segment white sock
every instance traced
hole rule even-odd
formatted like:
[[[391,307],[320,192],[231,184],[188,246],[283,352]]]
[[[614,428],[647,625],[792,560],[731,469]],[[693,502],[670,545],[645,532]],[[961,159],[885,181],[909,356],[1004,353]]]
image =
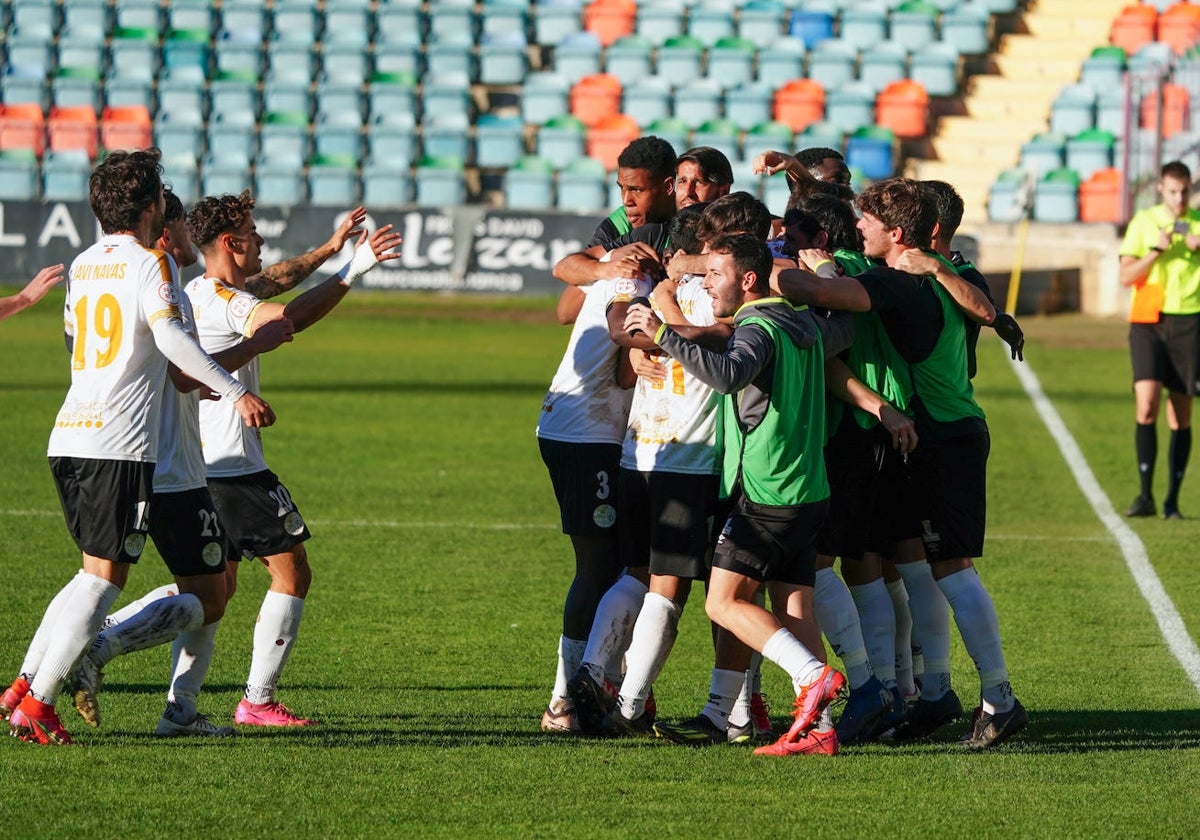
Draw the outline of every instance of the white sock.
[[[630,575],[623,575],[605,594],[599,603],[583,657],[582,663],[597,681],[602,680],[611,659],[619,660],[630,643],[630,637],[649,586]]]
[[[742,683],[729,715],[728,721],[730,726],[743,726],[751,720],[751,708],[753,689],[754,672],[750,670],[741,673]],[[761,655],[756,653],[759,659],[761,663]]]
[[[967,651],[975,663],[980,679],[984,710],[990,713],[1010,711],[1013,700],[1004,657],[997,617],[993,602],[974,568],[967,568],[941,579],[938,584],[952,608],[955,621]]]
[[[630,644],[626,654],[626,671],[618,701],[623,715],[631,720],[642,714],[649,691],[660,672],[673,646],[681,613],[681,607],[672,600],[653,592],[647,592],[633,629]]]
[[[841,658],[851,689],[858,688],[872,676],[872,668],[864,642],[859,616],[850,592],[843,581],[832,568],[817,569],[813,594],[814,610],[818,625],[827,638],[835,654]]]
[[[922,681],[921,698],[928,700],[938,700],[950,689],[950,615],[949,605],[938,584],[934,581],[931,568],[927,562],[896,564],[909,596],[909,604],[913,622],[912,633],[915,645],[922,649],[924,662],[924,677]]]
[[[740,693],[744,690],[745,672],[719,669],[712,669],[708,702],[701,713],[720,728],[725,729],[729,726],[731,711]],[[749,720],[748,716],[740,725],[745,725]]]
[[[567,682],[579,667],[587,644],[586,640],[571,639],[565,636],[560,636],[558,648],[556,679],[550,703],[551,710],[559,713],[569,710],[572,706],[567,690]]]
[[[762,652],[763,657],[777,664],[787,672],[792,680],[794,688],[798,695],[800,687],[811,682],[819,677],[824,666],[804,645],[785,628],[781,628],[770,637],[764,645]]]
[[[115,626],[131,618],[151,603],[159,599],[176,595],[180,592],[177,584],[172,583],[154,589],[106,617],[103,624],[104,629]]]
[[[295,642],[303,611],[304,599],[269,590],[265,595],[254,633],[253,654],[244,698],[253,703],[273,702],[278,681]]]
[[[186,723],[192,720],[197,712],[197,700],[212,660],[215,647],[215,635],[220,624],[219,620],[208,625],[181,633],[172,644],[172,676],[168,696],[168,702],[178,707],[180,717],[177,722]]]
[[[152,601],[133,616],[101,632],[97,637],[88,654],[89,658],[100,668],[119,655],[146,649],[170,642],[182,633],[200,628],[204,622],[204,609],[199,597],[190,593],[184,593],[173,597],[165,597]]]
[[[850,592],[856,607],[862,634],[873,671],[884,684],[889,686],[895,684],[895,645],[896,621],[891,599],[881,577],[866,584],[850,587]]]
[[[62,613],[62,609],[75,585],[80,582],[84,573],[81,569],[54,597],[45,610],[41,621],[32,639],[19,672],[20,676],[31,682],[38,671],[46,652],[53,629]]]
[[[894,652],[895,656],[895,673],[897,684],[902,696],[910,696],[916,693],[913,666],[912,635],[912,618],[908,602],[908,596],[903,579],[887,583],[887,590],[892,602],[896,625]]]
[[[120,589],[110,582],[97,576],[83,573],[71,587],[71,592],[62,606],[58,620],[52,628],[44,658],[31,684],[31,694],[38,700],[53,706],[65,681],[72,673],[78,661],[94,639],[106,614],[120,593]]]

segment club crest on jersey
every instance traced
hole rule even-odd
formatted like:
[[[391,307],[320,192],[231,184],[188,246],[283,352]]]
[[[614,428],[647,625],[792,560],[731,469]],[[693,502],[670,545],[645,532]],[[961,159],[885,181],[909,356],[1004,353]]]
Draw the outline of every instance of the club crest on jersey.
[[[619,296],[622,295],[631,296],[637,291],[637,284],[635,280],[630,278],[620,278],[615,281],[614,286],[615,293]]]
[[[124,541],[123,550],[126,555],[132,557],[139,557],[142,553],[144,549],[146,540],[146,534],[135,532],[127,535]]]
[[[614,506],[607,504],[601,504],[596,507],[593,512],[593,520],[598,527],[605,528],[610,528],[615,524],[616,518],[616,512]]]
[[[240,295],[233,298],[230,304],[230,310],[231,314],[240,319],[248,316],[251,310],[257,301],[250,297]]]
[[[158,290],[158,295],[163,302],[173,307],[178,307],[180,303],[180,299],[179,290],[173,282],[160,283]]]
[[[222,555],[221,544],[217,542],[211,542],[206,544],[202,550],[201,555],[202,560],[208,567],[217,567],[220,563],[222,559]]]

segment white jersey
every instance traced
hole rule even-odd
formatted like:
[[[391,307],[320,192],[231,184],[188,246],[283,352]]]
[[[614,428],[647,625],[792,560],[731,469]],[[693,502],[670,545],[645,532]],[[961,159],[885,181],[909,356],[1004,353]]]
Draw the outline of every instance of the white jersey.
[[[158,456],[153,479],[154,493],[173,493],[205,487],[207,473],[202,449],[199,419],[200,390],[182,394],[167,377],[162,404]],[[181,314],[185,327],[190,334],[197,335],[188,295],[181,290]]]
[[[208,477],[231,477],[256,473],[267,469],[259,429],[247,427],[231,401],[223,399],[218,401],[202,400],[199,413],[203,451]],[[250,336],[254,313],[262,303],[256,296],[211,277],[200,277],[190,282],[186,287],[201,345],[210,355],[237,345]],[[259,361],[257,356],[231,374],[250,391],[259,393]]]
[[[639,376],[635,386],[627,433],[622,447],[621,468],[643,472],[659,471],[690,474],[719,474],[720,468],[714,450],[717,408],[720,398],[711,388],[689,373],[671,357],[663,355],[656,358],[666,369],[665,380],[656,383]],[[676,289],[676,300],[689,323],[698,326],[710,326],[716,323],[711,300],[702,283],[703,275],[685,275]]]
[[[650,294],[651,284],[646,280],[598,280],[581,290],[587,295],[573,327],[566,351],[544,401],[537,429],[538,437],[561,442],[619,444],[625,432],[632,393],[618,385],[617,378],[618,347],[610,338],[606,311],[612,302]]]
[[[106,235],[73,260],[68,277],[64,328],[73,341],[71,384],[49,439],[48,455],[154,463],[158,450],[162,397],[168,362],[156,344],[151,327],[162,319],[180,319],[180,300],[174,264],[164,252],[146,248],[131,235]]]

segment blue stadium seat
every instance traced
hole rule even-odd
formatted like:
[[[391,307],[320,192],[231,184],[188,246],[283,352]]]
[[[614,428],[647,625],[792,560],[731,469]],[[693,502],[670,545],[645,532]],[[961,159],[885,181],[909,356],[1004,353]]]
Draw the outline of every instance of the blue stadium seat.
[[[88,106],[99,113],[102,103],[102,86],[96,70],[91,68],[67,68],[59,68],[51,82],[51,105],[61,107]]]
[[[274,206],[289,207],[301,203],[305,197],[305,185],[301,168],[291,161],[262,160],[256,165],[254,173],[254,192],[256,203],[265,206]]]
[[[761,49],[771,45],[784,34],[785,24],[785,6],[778,0],[749,0],[741,8],[738,14],[736,32],[739,37],[747,39]]]
[[[656,45],[661,45],[669,38],[676,37],[684,33],[684,25],[685,3],[681,0],[677,2],[640,3],[638,7],[635,29],[636,34]]]
[[[157,0],[115,0],[113,7],[113,23],[117,28],[126,29],[147,29],[158,33],[163,28],[162,13],[162,8]]]
[[[524,124],[520,117],[507,117],[490,114],[481,114],[475,124],[475,164],[480,167],[510,167],[525,155]]]
[[[208,83],[209,114],[240,112],[256,117],[260,109],[260,94],[254,78],[230,74],[219,76]]]
[[[39,184],[39,171],[37,158],[32,150],[0,150],[0,200],[23,201],[35,200],[38,196]]]
[[[716,0],[703,0],[700,4],[691,6],[687,19],[687,34],[709,47],[722,38],[734,36],[735,32],[732,12],[727,4]]]
[[[857,168],[867,179],[876,180],[892,177],[895,170],[895,158],[897,145],[895,135],[887,128],[872,125],[860,127],[852,133],[846,144],[845,158],[848,167]]]
[[[908,51],[903,45],[894,41],[883,41],[862,52],[858,76],[859,81],[871,87],[874,91],[879,92],[891,82],[907,77]]]
[[[318,41],[318,18],[314,4],[305,3],[277,4],[273,8],[271,38],[273,42],[290,44],[294,48],[300,46],[310,46]]]
[[[354,206],[360,202],[360,185],[359,174],[353,159],[345,159],[334,156],[318,156],[310,163],[307,174],[308,203],[315,206],[338,207]]]
[[[46,201],[86,201],[88,197],[88,181],[92,167],[88,154],[80,149],[60,152],[48,152],[42,162],[42,198]]]
[[[369,58],[361,46],[345,42],[323,44],[321,51],[321,78],[326,81],[348,83],[361,86],[367,81],[370,70]]]
[[[801,8],[793,11],[791,17],[788,31],[791,36],[801,39],[809,51],[823,41],[834,37],[834,15],[825,10],[807,9]]]
[[[590,32],[574,32],[561,40],[554,49],[553,70],[574,83],[584,76],[600,72],[602,48],[597,36]]]
[[[372,118],[366,137],[367,149],[367,163],[377,164],[383,167],[400,167],[407,169],[419,156],[418,135],[415,120],[411,112],[390,114],[381,114]]]
[[[941,41],[948,43],[952,43],[962,55],[979,55],[986,54],[990,48],[989,32],[990,22],[990,12],[982,4],[968,1],[943,12],[941,19]]]
[[[763,82],[751,82],[727,91],[725,102],[725,116],[741,129],[747,131],[757,125],[768,122],[772,119],[775,85]]]
[[[582,0],[538,0],[533,6],[533,21],[534,39],[537,44],[546,46],[560,44],[566,38],[582,30]]]
[[[412,204],[412,179],[409,166],[392,164],[386,161],[370,161],[362,168],[362,187],[363,203],[372,208],[395,208]]]
[[[201,192],[205,195],[238,194],[251,187],[249,161],[244,162],[231,158],[215,157],[210,153],[204,160],[200,170]]]
[[[826,39],[810,49],[808,55],[808,77],[818,82],[828,91],[832,91],[851,82],[856,77],[857,48],[851,43],[841,39]]]
[[[554,191],[554,167],[545,159],[534,156],[525,156],[516,162],[504,175],[504,184],[505,206],[510,209],[525,209],[538,210],[553,207],[555,202]]]
[[[274,163],[291,165],[297,169],[309,157],[310,151],[309,120],[308,114],[299,112],[269,112],[264,114],[263,121],[259,128],[259,158]]]
[[[653,74],[652,58],[652,42],[642,35],[631,35],[618,39],[604,51],[604,72],[616,77],[625,85],[639,83]]]
[[[886,40],[888,31],[888,16],[887,7],[881,3],[871,2],[864,2],[844,8],[840,16],[839,38],[861,52],[871,49],[880,42]]]
[[[457,113],[470,116],[471,101],[468,80],[466,76],[454,73],[443,76],[426,77],[421,94],[421,109],[423,115]]]
[[[439,113],[435,111],[432,116],[422,121],[422,143],[423,155],[442,158],[452,157],[468,163],[473,159],[470,134],[470,121],[466,114],[458,113]]]
[[[327,0],[325,7],[322,42],[325,47],[333,44],[357,47],[364,52],[369,42],[371,18],[370,7],[354,0]]]
[[[562,75],[552,72],[535,72],[527,75],[520,96],[521,117],[526,124],[541,125],[555,115],[566,113],[569,108],[570,81]]]
[[[778,87],[791,80],[804,77],[805,73],[804,64],[806,52],[804,41],[800,38],[788,35],[780,37],[767,46],[759,50],[758,57],[757,77],[759,81]]]
[[[826,99],[825,121],[839,128],[844,132],[849,133],[861,126],[873,124],[875,119],[875,91],[869,86],[859,82],[853,82],[828,91]]]
[[[955,94],[959,88],[958,75],[959,53],[954,44],[945,41],[932,43],[917,51],[913,52],[910,58],[909,78],[922,84],[928,94],[932,96],[949,96]]]
[[[689,84],[676,88],[673,97],[673,114],[676,118],[681,119],[690,127],[696,127],[707,121],[719,118],[723,115],[723,93],[720,83],[710,79],[701,78],[693,81]]]
[[[1052,103],[1050,117],[1050,131],[1065,136],[1072,136],[1095,126],[1097,93],[1090,85],[1078,83],[1065,86]]]
[[[478,19],[480,38],[511,33],[518,33],[524,38],[527,32],[529,0],[484,0],[479,10]]]
[[[479,47],[479,82],[486,85],[516,85],[522,82],[528,71],[528,62],[525,37],[522,31],[509,31],[483,35]]]
[[[457,206],[465,202],[467,195],[462,161],[454,158],[439,158],[423,157],[415,169],[416,203],[422,206]]]
[[[318,115],[313,134],[314,154],[321,157],[350,159],[356,163],[363,159],[363,126],[360,118],[356,115],[326,113]]]
[[[608,175],[601,161],[586,157],[580,157],[559,172],[556,204],[559,209],[583,213],[602,212],[608,205]]]
[[[253,116],[233,112],[212,115],[206,126],[207,161],[202,168],[203,175],[207,176],[211,163],[228,164],[228,168],[248,168],[256,152],[257,142]]]

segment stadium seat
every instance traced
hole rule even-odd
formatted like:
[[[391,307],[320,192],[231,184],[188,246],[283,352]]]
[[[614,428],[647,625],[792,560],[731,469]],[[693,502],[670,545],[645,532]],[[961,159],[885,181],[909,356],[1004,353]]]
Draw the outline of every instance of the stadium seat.
[[[893,81],[907,77],[908,50],[896,41],[882,41],[861,54],[858,80],[877,92]]]
[[[371,15],[369,6],[353,1],[326,0],[325,8],[322,41],[323,48],[332,45],[356,47],[365,53],[371,31]]]
[[[802,149],[816,147],[832,148],[839,151],[843,149],[846,132],[838,126],[822,120],[811,123],[796,136],[796,149]]]
[[[556,205],[559,209],[582,213],[604,212],[608,204],[608,175],[604,164],[591,158],[584,157],[573,161],[559,173]]]
[[[171,30],[162,46],[162,59],[163,67],[177,72],[183,68],[193,68],[197,79],[202,80],[208,76],[209,48],[212,36],[205,30]]]
[[[819,82],[803,78],[790,81],[776,91],[774,103],[774,120],[787,125],[795,132],[802,132],[810,124],[824,119],[826,95],[825,90]]]
[[[1098,92],[1120,87],[1126,63],[1126,53],[1122,48],[1113,46],[1102,46],[1094,49],[1088,58],[1084,59],[1081,66],[1080,81],[1089,84]]]
[[[1170,138],[1185,128],[1190,112],[1190,95],[1186,87],[1173,83],[1166,83],[1143,96],[1140,105],[1140,123],[1142,128],[1152,128],[1161,130],[1163,137]],[[1160,121],[1159,112],[1160,98],[1162,103],[1162,115]],[[1081,172],[1081,177],[1088,177]]]
[[[773,116],[774,86],[764,82],[751,82],[727,91],[725,99],[725,116],[742,130],[748,130],[759,124],[770,122]]]
[[[1132,73],[1147,73],[1156,72],[1165,74],[1170,72],[1173,65],[1175,56],[1170,45],[1160,42],[1151,42],[1144,45],[1134,53],[1130,54],[1127,61],[1127,70]]]
[[[366,139],[368,153],[366,162],[378,164],[384,168],[391,167],[399,167],[407,169],[419,156],[417,128],[412,112],[382,113],[372,117]]]
[[[299,113],[307,116],[311,114],[313,109],[313,102],[309,84],[298,80],[287,79],[283,80],[270,80],[264,83],[262,90],[262,110],[264,114],[273,113]]]
[[[907,0],[891,11],[889,18],[889,31],[891,40],[901,44],[911,52],[918,52],[936,40],[936,24],[940,11],[937,6],[925,0]]]
[[[363,204],[372,208],[395,208],[412,204],[412,179],[409,167],[393,164],[386,161],[367,161],[362,170],[362,197]]]
[[[855,80],[858,49],[854,44],[844,39],[831,39],[822,41],[814,47],[810,47],[808,55],[808,77],[820,83],[828,92]]]
[[[637,11],[637,3],[633,0],[593,0],[584,7],[583,14],[584,28],[597,36],[603,46],[611,45],[619,38],[633,33]]]
[[[687,123],[678,117],[670,117],[654,121],[648,126],[644,133],[655,136],[666,141],[674,148],[678,154],[689,148],[688,138],[689,132]]]
[[[305,184],[302,168],[289,161],[277,161],[267,159],[258,161],[254,169],[253,188],[256,203],[265,206],[290,207],[300,203],[305,199]]]
[[[880,42],[886,40],[888,35],[888,9],[883,3],[873,2],[861,2],[842,9],[839,19],[839,39],[850,45],[857,51],[867,51]]]
[[[332,159],[348,159],[356,163],[363,159],[363,127],[360,115],[341,112],[319,113],[313,132],[314,156]]]
[[[546,46],[560,44],[564,39],[582,30],[582,0],[537,0],[533,6],[532,22],[535,43]]]
[[[1075,171],[1081,180],[1087,180],[1097,171],[1111,167],[1113,163],[1115,140],[1114,136],[1108,132],[1091,127],[1067,139],[1065,146],[1065,155],[1066,167]]]
[[[554,169],[552,164],[544,159],[536,156],[523,156],[506,171],[504,177],[505,206],[510,209],[543,210],[554,206]]]
[[[636,120],[626,115],[617,113],[606,117],[597,123],[588,127],[585,140],[586,153],[590,157],[600,161],[608,170],[616,170],[618,156],[629,143],[641,134],[640,128]]]
[[[1120,170],[1112,167],[1098,170],[1082,183],[1079,188],[1079,218],[1081,222],[1119,224],[1121,220],[1121,202],[1120,197],[1123,177]]]
[[[369,57],[361,46],[347,42],[338,42],[330,44],[323,44],[321,50],[321,80],[345,83],[362,86],[368,80],[370,71]]]
[[[1178,2],[1169,6],[1157,19],[1157,39],[1171,48],[1176,55],[1182,55],[1195,46],[1200,36],[1200,8],[1189,2]]]
[[[541,125],[554,116],[567,112],[569,105],[568,100],[571,83],[566,77],[555,72],[534,72],[526,76],[520,95],[520,106],[522,119],[526,124]]]
[[[536,131],[537,155],[549,160],[557,168],[566,167],[573,160],[585,155],[585,125],[577,118],[570,115],[560,115],[549,120]]]
[[[955,94],[959,88],[958,75],[959,54],[955,44],[944,42],[934,42],[915,52],[910,56],[909,78],[923,86],[930,96],[950,96]]]
[[[662,45],[667,39],[681,35],[685,32],[684,21],[685,4],[683,0],[673,2],[639,3],[634,32],[657,46]]]
[[[216,17],[212,4],[201,0],[194,2],[176,0],[168,3],[166,9],[166,22],[168,29],[179,30],[201,30],[209,34],[214,33]]]
[[[914,138],[924,136],[927,131],[929,111],[928,94],[920,83],[912,80],[902,80],[889,84],[876,98],[876,123],[890,129],[900,138]]]
[[[777,87],[791,80],[801,78],[805,75],[804,64],[806,49],[802,39],[791,36],[782,36],[759,50],[757,64],[757,78],[760,82]]]
[[[619,79],[609,74],[592,74],[581,79],[573,85],[569,97],[571,113],[586,126],[594,126],[609,117],[619,113],[622,87]]]
[[[262,76],[264,66],[264,54],[259,41],[247,42],[224,31],[214,45],[214,60],[217,71],[221,73],[250,74],[256,79]]]
[[[977,2],[966,2],[944,11],[941,17],[941,42],[953,44],[961,55],[984,55],[990,50],[990,28],[991,18],[988,10]]]
[[[707,71],[705,76],[719,82],[725,90],[754,80],[756,46],[749,40],[731,36],[719,38],[708,52]]]
[[[42,183],[41,196],[44,201],[86,201],[88,197],[88,182],[91,170],[91,161],[83,150],[69,150],[71,151],[52,152],[46,156],[42,163]]]
[[[1145,44],[1155,40],[1155,34],[1158,17],[1158,11],[1154,6],[1142,3],[1132,3],[1120,11],[1112,23],[1109,39],[1111,43],[1124,49],[1128,54],[1132,54]]]
[[[524,40],[527,29],[529,4],[528,0],[484,0],[479,11],[479,26],[481,39],[491,35],[499,35],[518,32]]]
[[[474,42],[461,37],[447,37],[447,39],[427,44],[425,48],[425,77],[439,77],[451,75],[460,75],[465,77],[469,83],[478,79]]]
[[[200,121],[181,121],[168,113],[158,115],[153,131],[154,144],[161,150],[164,164],[178,160],[190,160],[194,163],[202,157],[203,145],[202,127]]]
[[[469,80],[463,74],[453,73],[442,76],[427,76],[421,90],[421,111],[423,115],[455,113],[471,116],[471,101]]]
[[[473,0],[440,0],[435,4],[426,5],[426,16],[428,28],[428,37],[435,42],[460,39],[467,43],[474,43],[477,38],[475,30],[476,24]]]
[[[202,168],[202,176],[207,176],[210,162],[216,162],[232,169],[248,169],[257,147],[257,137],[254,127],[255,122],[253,116],[236,112],[214,114],[205,125],[207,154],[206,162]]]
[[[740,37],[748,40],[760,49],[768,47],[784,35],[785,5],[777,0],[748,0],[740,9],[737,16],[736,34]]]
[[[87,106],[96,111],[101,107],[102,87],[96,68],[75,67],[60,67],[56,72],[51,82],[51,105],[63,107]]]
[[[863,125],[854,131],[846,142],[845,158],[848,167],[857,168],[867,179],[878,180],[890,177],[895,173],[895,160],[897,145],[895,136],[889,129],[873,125]]]
[[[159,61],[159,52],[156,33],[150,30],[120,29],[115,32],[109,46],[109,77],[136,78],[151,82],[156,78]]]
[[[1071,136],[1087,129],[1093,128],[1095,124],[1097,93],[1090,85],[1078,83],[1065,86],[1052,103],[1050,117],[1050,132],[1065,136]]]
[[[40,158],[44,153],[46,142],[45,114],[40,103],[14,103],[0,105],[0,152],[7,152],[27,150],[31,151],[35,158]],[[18,159],[22,156],[18,155],[11,159]]]
[[[1062,168],[1065,164],[1066,139],[1061,135],[1050,133],[1042,133],[1035,136],[1021,146],[1020,155],[1020,167],[1038,178],[1048,172]]]
[[[676,88],[673,95],[673,115],[677,118],[682,119],[689,127],[694,128],[707,121],[723,117],[723,92],[720,83],[711,79],[699,78],[689,84]]]
[[[737,125],[728,119],[709,119],[695,129],[690,142],[695,146],[706,146],[718,149],[730,160],[738,160],[742,158],[742,154],[739,141],[739,129]]]
[[[322,81],[317,86],[314,98],[317,117],[327,116],[343,122],[348,121],[361,125],[363,120],[363,106],[364,102],[362,86],[349,82],[336,82]]]
[[[1096,118],[1095,127],[1108,131],[1117,137],[1122,137],[1126,134],[1125,94],[1121,86],[1099,91],[1096,101]]]
[[[1030,198],[1029,194],[1035,176],[1018,167],[1001,172],[989,189],[987,211],[989,220],[994,222],[1009,223],[1017,222],[1025,216]]]
[[[289,164],[296,168],[300,167],[310,154],[309,115],[304,112],[266,112],[259,130],[259,158],[280,165]]]
[[[801,39],[809,51],[825,40],[834,38],[834,15],[825,10],[812,10],[801,8],[793,11],[791,15],[788,32],[791,36]]]
[[[423,155],[435,157],[453,157],[470,164],[473,158],[470,131],[470,118],[462,113],[449,112],[444,114],[435,113],[422,123],[422,143]]]
[[[17,66],[9,65],[4,68],[3,75],[0,79],[0,100],[10,104],[25,103],[34,104],[44,111],[48,103],[48,89],[45,69],[41,66]]]
[[[750,162],[761,153],[772,150],[790,151],[795,148],[795,134],[788,125],[779,122],[767,121],[755,126],[745,133],[742,158]]]
[[[791,197],[791,189],[789,179],[782,174],[762,178],[762,201],[774,215],[782,216]]]
[[[96,43],[103,44],[112,26],[111,6],[108,0],[68,0],[61,5],[63,32],[77,38],[91,40]]]
[[[623,86],[621,112],[633,118],[641,125],[645,126],[659,119],[670,116],[671,112],[671,85],[667,80],[659,76],[647,76],[635,84]]]
[[[159,32],[163,28],[162,13],[162,8],[158,0],[116,0],[113,5],[114,16],[113,22],[116,27],[122,29],[136,28]]]
[[[701,2],[690,7],[687,18],[687,34],[699,41],[706,47],[713,47],[719,40],[735,36],[733,14],[728,4],[717,0],[701,0]]]
[[[414,81],[419,78],[423,72],[423,67],[419,45],[402,43],[384,42],[376,42],[374,52],[374,74],[397,75],[404,75],[411,76]]]
[[[360,201],[360,182],[355,160],[351,158],[317,155],[310,162],[307,173],[308,203],[315,206],[338,207],[354,206]]]
[[[674,86],[682,85],[701,76],[703,60],[703,45],[696,39],[688,35],[669,37],[659,49],[657,55],[657,74],[665,78]]]
[[[292,43],[284,41],[272,41],[267,45],[266,56],[267,71],[264,78],[265,82],[287,81],[305,84],[310,84],[316,72],[316,59],[310,45]]]
[[[1040,222],[1064,223],[1077,221],[1079,214],[1079,176],[1074,170],[1066,168],[1049,171],[1036,182],[1033,203],[1033,220]]]
[[[104,105],[112,107],[119,107],[139,105],[150,111],[156,110],[156,99],[152,83],[143,80],[118,78],[107,81],[104,86]]]
[[[38,197],[39,185],[39,170],[37,158],[30,149],[2,149],[0,153],[0,200],[17,201],[32,201]]]
[[[203,195],[239,194],[252,186],[249,163],[225,157],[214,157],[211,152],[201,164],[200,173],[201,191]]]
[[[274,4],[272,14],[271,38],[272,42],[290,44],[293,48],[308,47],[317,42],[318,18],[315,5],[303,3]]]
[[[652,75],[652,45],[650,40],[640,35],[630,35],[619,39],[604,51],[604,72],[617,78],[625,85],[642,81]]]
[[[98,126],[96,111],[89,106],[63,108],[59,107],[52,108],[47,122],[48,142],[49,149],[54,152],[77,150],[84,152],[91,159],[95,159],[98,151]]]
[[[475,125],[475,164],[480,167],[510,167],[525,155],[524,124],[519,116],[501,116],[489,113],[480,115]]]
[[[861,82],[854,82],[829,91],[826,97],[824,120],[836,126],[846,133],[852,132],[860,126],[875,123],[875,114],[876,92],[872,87]]]
[[[103,39],[97,40],[90,37],[79,38],[67,31],[57,40],[56,51],[56,65],[58,69],[71,68],[87,69],[98,77],[104,65],[105,44]]]
[[[199,161],[196,157],[189,160],[178,158],[170,161],[163,159],[163,181],[165,186],[169,186],[172,192],[184,203],[185,207],[189,206],[201,197],[200,192]]]
[[[455,158],[441,158],[425,156],[415,168],[416,203],[422,206],[456,206],[465,202],[467,194],[462,160]]]
[[[220,73],[208,84],[209,113],[213,114],[234,111],[241,111],[256,117],[259,112],[260,95],[255,78],[240,74],[230,73]]]
[[[484,35],[479,45],[479,82],[486,85],[516,85],[521,83],[528,71],[528,62],[524,32],[512,31]]]
[[[145,149],[152,145],[152,125],[149,111],[143,105],[129,107],[107,107],[102,111],[100,123],[100,142],[102,147],[109,151],[122,149],[126,150]]]
[[[266,29],[266,5],[260,0],[223,0],[221,7],[221,29],[217,38],[229,37],[247,42],[262,42]]]
[[[568,79],[573,83],[586,76],[600,72],[602,48],[599,38],[592,32],[577,32],[564,37],[554,49],[553,70]]]

